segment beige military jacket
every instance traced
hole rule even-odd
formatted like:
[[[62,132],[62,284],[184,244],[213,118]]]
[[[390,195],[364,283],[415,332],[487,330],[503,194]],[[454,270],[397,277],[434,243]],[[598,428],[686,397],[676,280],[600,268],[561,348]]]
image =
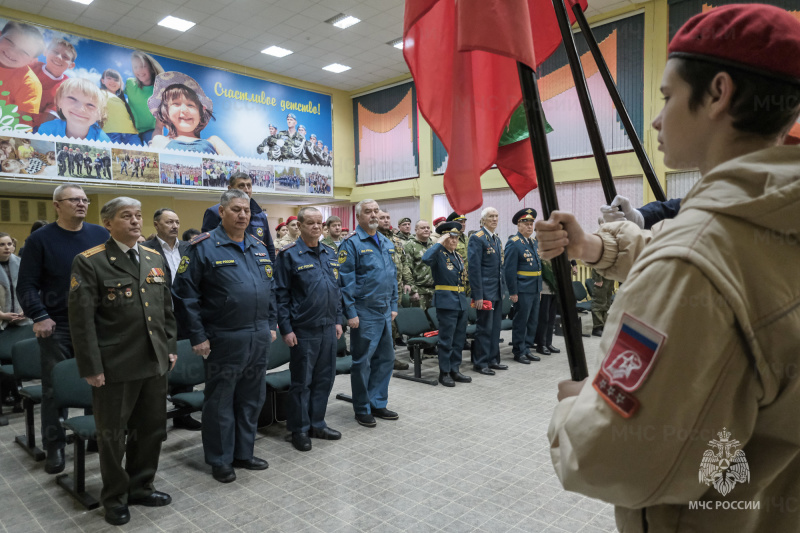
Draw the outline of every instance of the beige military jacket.
[[[604,245],[603,257],[594,267],[605,277],[625,281],[609,314],[601,345],[605,358],[599,374],[588,379],[579,396],[563,400],[554,411],[549,431],[553,465],[565,489],[616,504],[617,527],[623,532],[800,532],[800,301],[800,147],[775,147],[735,159],[713,169],[685,196],[678,218],[662,222],[651,234],[628,222],[604,225],[600,232]],[[660,344],[651,360],[647,349],[620,352],[630,337],[620,329],[622,322]],[[614,374],[615,386],[602,373]]]

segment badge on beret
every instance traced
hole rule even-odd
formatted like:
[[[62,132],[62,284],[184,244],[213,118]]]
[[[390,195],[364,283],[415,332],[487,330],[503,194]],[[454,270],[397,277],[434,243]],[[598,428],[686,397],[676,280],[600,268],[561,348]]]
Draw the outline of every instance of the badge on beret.
[[[345,250],[341,250],[338,255],[338,264],[342,264],[346,261],[347,257],[347,251]]]
[[[71,277],[70,284],[70,291],[72,291],[76,290],[80,286],[80,282],[75,274],[74,273]]]
[[[183,256],[180,261],[179,266],[177,270],[177,273],[184,273],[187,269],[189,264],[189,260],[188,256]]]
[[[268,264],[269,265],[265,265],[265,273],[266,273],[268,278],[272,278],[273,276],[273,270],[272,266]]]

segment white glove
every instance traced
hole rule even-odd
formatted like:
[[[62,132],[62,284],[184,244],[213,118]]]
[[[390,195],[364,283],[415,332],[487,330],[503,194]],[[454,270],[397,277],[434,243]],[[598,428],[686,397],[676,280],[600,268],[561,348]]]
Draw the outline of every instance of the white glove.
[[[606,223],[626,220],[636,223],[640,228],[644,228],[644,218],[640,211],[632,207],[628,198],[617,195],[610,205],[605,205],[601,207],[601,211],[603,218]]]

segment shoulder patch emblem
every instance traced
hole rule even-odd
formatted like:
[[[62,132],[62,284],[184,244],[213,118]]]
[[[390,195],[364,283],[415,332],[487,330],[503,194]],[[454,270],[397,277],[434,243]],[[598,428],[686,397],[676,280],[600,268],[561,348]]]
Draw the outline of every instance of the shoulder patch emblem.
[[[158,251],[152,248],[147,247],[140,244],[139,247],[147,251],[154,253],[158,255],[161,255]]]
[[[339,264],[343,264],[347,259],[347,255],[348,255],[346,250],[340,250],[338,254],[338,262]]]
[[[478,237],[482,237],[484,234],[483,230],[479,230],[478,232],[474,234],[474,235]]]
[[[261,227],[256,227],[255,229],[256,235],[257,235],[259,239],[263,237],[264,233],[264,229]]]
[[[190,245],[194,245],[210,237],[210,233],[208,232],[207,232],[199,234],[190,240]]]
[[[273,269],[272,265],[268,264],[263,268],[265,268],[265,272],[267,276],[267,277],[271,279],[273,276]]]
[[[181,274],[185,272],[188,268],[189,264],[190,261],[188,256],[183,256],[179,264],[177,271],[177,273]]]
[[[85,251],[80,254],[84,256],[85,257],[91,257],[91,256],[103,251],[107,248],[105,244],[101,244],[101,245],[96,246]]]
[[[72,274],[70,281],[70,291],[74,291],[78,289],[81,283],[80,281],[75,274]]]

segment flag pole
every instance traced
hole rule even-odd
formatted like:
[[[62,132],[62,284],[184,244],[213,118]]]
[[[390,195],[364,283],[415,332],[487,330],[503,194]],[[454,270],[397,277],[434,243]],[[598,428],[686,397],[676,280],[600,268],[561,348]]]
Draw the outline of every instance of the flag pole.
[[[666,196],[657,177],[651,162],[633,125],[629,115],[601,51],[580,5],[572,1],[572,11],[586,41],[623,125],[656,200],[661,201],[666,201]]]
[[[552,0],[562,39],[569,62],[572,75],[578,95],[580,105],[589,136],[606,201],[610,205],[617,194],[603,141],[601,135],[586,81],[572,32],[564,0]]]
[[[526,117],[530,138],[544,218],[549,218],[551,213],[558,209],[558,204],[549,150],[546,138],[544,113],[533,70],[528,66],[518,62],[517,64]],[[573,294],[569,262],[566,252],[552,260],[559,298],[567,355],[571,376],[574,381],[581,381],[589,376],[582,338],[581,326]]]

